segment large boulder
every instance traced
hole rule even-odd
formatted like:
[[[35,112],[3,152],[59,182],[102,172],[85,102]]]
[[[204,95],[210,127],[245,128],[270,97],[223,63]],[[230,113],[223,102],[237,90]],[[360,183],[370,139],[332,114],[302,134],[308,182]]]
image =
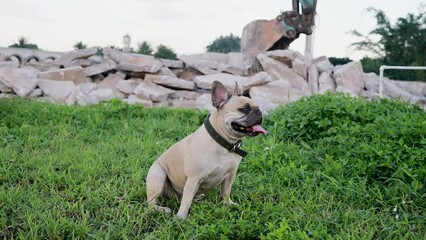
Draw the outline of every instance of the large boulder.
[[[139,97],[136,95],[132,94],[131,96],[130,94],[128,98],[123,100],[124,101],[130,104],[140,104],[147,107],[151,107],[153,106],[153,102],[149,100],[143,99]]]
[[[260,72],[250,77],[245,77],[233,75],[225,73],[201,76],[196,77],[194,81],[199,88],[206,89],[211,89],[212,85],[215,80],[221,81],[228,91],[233,92],[237,82],[239,89],[237,90],[241,93],[247,92],[251,87],[267,83],[271,81],[271,77],[268,73],[264,72]]]
[[[195,100],[202,94],[195,91],[179,90],[176,91],[170,94],[170,98],[173,99],[182,99],[191,100]]]
[[[182,68],[184,67],[184,63],[183,62],[179,60],[165,59],[159,58],[158,60],[162,61],[160,62],[165,66],[163,67],[172,68]]]
[[[264,85],[253,87],[250,90],[249,94],[251,98],[259,98],[266,99],[275,104],[284,104],[289,102],[288,99],[291,86],[291,85],[288,81],[284,80],[276,80]]]
[[[91,76],[102,73],[112,70],[116,68],[116,63],[113,61],[109,59],[107,59],[98,64],[92,65],[88,67],[84,68],[84,69],[86,76]]]
[[[19,96],[26,96],[30,94],[36,87],[38,82],[37,75],[35,71],[29,69],[11,68],[0,68],[0,91],[5,93],[13,91]]]
[[[326,56],[322,56],[313,60],[311,64],[315,65],[320,73],[326,72],[327,71],[331,71],[333,69],[333,65],[332,65],[329,60]]]
[[[61,81],[71,81],[75,83],[73,84],[77,84],[84,83],[86,79],[86,74],[83,68],[78,66],[77,67],[63,68],[64,69],[53,70],[45,72],[38,73],[37,76],[38,78],[43,79]]]
[[[335,68],[333,76],[335,80],[336,84],[336,91],[345,92],[350,94],[354,96],[358,96],[364,88],[365,86],[364,74],[362,66],[360,62],[351,62],[341,66]]]
[[[308,82],[303,78],[297,74],[291,69],[286,65],[271,58],[263,54],[258,54],[257,59],[261,65],[264,70],[265,71],[270,74],[273,80],[280,80],[278,79],[287,80],[292,86],[293,87],[299,89],[303,91],[308,90],[309,88]]]
[[[382,86],[382,93],[383,97],[395,99],[401,99],[410,103],[419,103],[426,104],[426,100],[425,96],[421,94],[423,84],[411,86],[412,87],[407,89],[407,85],[398,81],[391,80],[387,77],[383,77]],[[371,98],[377,98],[379,92],[380,78],[377,74],[373,73],[364,73],[365,81],[365,85],[367,92],[362,92],[362,97]],[[417,87],[417,90],[412,88]]]
[[[304,61],[299,58],[296,58],[292,63],[292,67],[293,71],[303,78],[306,79],[308,79],[308,71],[309,63],[308,63]]]
[[[336,90],[336,84],[333,78],[332,77],[332,71],[330,70],[326,71],[321,73],[318,81],[319,89],[319,93],[324,93],[328,91],[331,92],[335,92]]]
[[[242,83],[248,79],[246,77],[231,75],[233,74],[224,73],[220,73],[218,74],[207,75],[199,76],[195,77],[194,81],[197,86],[198,87],[204,89],[211,89],[214,81],[219,81],[223,83],[223,84],[229,92],[233,92],[237,82],[239,87],[238,91],[241,92],[243,91],[242,87]]]
[[[196,100],[178,99],[171,99],[170,102],[170,106],[172,107],[179,108],[183,108],[196,109],[197,107]]]
[[[375,73],[364,73],[365,87],[366,90],[368,91],[377,92],[378,94],[379,90],[379,76]]]
[[[99,83],[97,85],[97,89],[108,88],[108,89],[112,89],[114,94],[116,98],[125,98],[125,94],[122,93],[124,92],[119,91],[118,86],[117,88],[118,82],[120,82],[122,79],[120,77],[114,74],[109,74],[108,76]]]
[[[228,58],[227,54],[223,53],[210,52],[206,52],[204,53],[189,55],[180,55],[179,58],[182,61],[187,65],[188,65],[197,69],[200,67],[212,69],[217,69],[217,65],[220,63],[227,64],[228,62]]]
[[[138,85],[135,90],[135,94],[139,97],[143,99],[150,100],[156,102],[161,102],[165,100],[169,97],[170,94],[174,92],[175,91],[158,85],[149,81],[144,81]]]
[[[223,53],[209,52],[204,53],[191,55],[182,55],[178,57],[187,65],[194,68],[205,75],[216,74],[222,72],[229,73],[237,75],[242,75],[244,71],[243,62],[243,55],[240,53],[229,53],[227,54]]]
[[[207,93],[209,94],[204,94],[200,96],[196,99],[196,103],[197,109],[204,110],[206,110],[210,112],[210,113],[214,111],[215,109],[212,105],[211,94]]]
[[[257,103],[256,104],[259,106],[259,107],[263,114],[266,115],[271,111],[280,105],[274,103],[268,99],[256,96],[254,97],[250,98]]]
[[[84,106],[90,104],[95,104],[99,102],[99,101],[95,96],[91,96],[90,93],[94,90],[96,89],[97,85],[94,83],[87,82],[89,83],[85,83],[77,85],[73,91],[69,94],[65,102],[69,105],[76,104],[82,106]]]
[[[264,53],[266,56],[271,58],[288,66],[288,67],[292,67],[293,64],[296,59],[298,59],[303,62],[307,62],[304,59],[304,58],[299,52],[285,49],[287,50],[276,50],[268,51]]]
[[[284,104],[295,101],[303,97],[311,95],[309,94],[311,93],[292,87],[288,81],[284,80],[277,80],[271,82],[267,84],[251,88],[249,94],[254,100],[259,98],[268,100],[272,103],[278,105]]]
[[[44,96],[54,100],[55,102],[64,103],[67,98],[74,90],[76,86],[75,85],[73,81],[59,81],[55,80],[39,79],[38,85],[39,87],[43,92]]]
[[[171,70],[167,67],[163,67],[159,70],[158,74],[161,75],[163,75],[171,77],[177,78],[176,74]]]
[[[317,66],[313,64],[311,64],[308,68],[308,82],[310,89],[310,91],[314,94],[318,92],[319,90],[319,72]]]
[[[155,73],[159,71],[163,65],[161,61],[156,59],[152,56],[138,54],[134,54],[124,53],[113,49],[107,48],[102,49],[104,55],[114,60],[117,64],[117,68],[121,70],[135,72],[140,72]]]
[[[426,82],[414,81],[395,81],[395,84],[401,88],[404,89],[414,95],[422,97],[426,97]]]
[[[132,78],[133,79],[124,80],[120,80],[116,85],[117,89],[126,94],[134,94],[135,92],[136,87],[142,82],[142,79]]]
[[[116,93],[114,90],[115,89],[107,88],[99,88],[101,89],[96,89],[90,92],[88,96],[95,99],[95,102],[105,102],[115,98],[117,98]]]
[[[146,74],[146,75],[144,79],[163,86],[179,89],[192,90],[196,87],[193,81],[190,81],[174,77],[173,77],[162,75]]]
[[[83,49],[77,50],[62,54],[62,56],[56,60],[55,59],[54,64],[58,65],[63,65],[76,59],[83,58],[87,58],[96,54],[98,50],[97,49],[96,47],[91,47],[93,48]]]
[[[15,61],[8,61],[0,60],[0,68],[6,67],[11,68],[18,68],[19,66],[19,62]]]
[[[412,94],[406,90],[401,88],[397,85],[395,81],[386,79],[383,79],[383,95],[394,99],[401,99],[406,101],[410,103],[419,103],[426,104],[426,98],[422,96],[420,97]]]

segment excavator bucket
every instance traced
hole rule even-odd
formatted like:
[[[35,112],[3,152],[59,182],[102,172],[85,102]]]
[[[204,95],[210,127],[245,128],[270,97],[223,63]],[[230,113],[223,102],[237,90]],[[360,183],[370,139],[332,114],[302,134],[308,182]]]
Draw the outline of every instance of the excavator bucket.
[[[283,12],[274,19],[272,20],[254,20],[244,27],[241,39],[241,51],[244,56],[244,63],[246,70],[252,67],[255,61],[257,54],[270,50],[281,49],[287,49],[290,43],[299,37],[300,33],[308,35],[313,33],[314,19],[316,11],[317,0],[292,0],[292,10]]]
[[[244,55],[244,64],[247,68],[252,65],[257,54],[268,50],[278,41],[285,35],[286,29],[284,25],[277,21],[278,20],[272,19],[274,20],[256,20],[251,22],[244,27],[241,40],[241,50]]]

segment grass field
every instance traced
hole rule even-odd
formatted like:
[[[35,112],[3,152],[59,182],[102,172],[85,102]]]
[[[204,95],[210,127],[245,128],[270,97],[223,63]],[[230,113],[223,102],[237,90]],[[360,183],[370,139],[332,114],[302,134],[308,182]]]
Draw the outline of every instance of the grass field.
[[[145,176],[151,164],[163,151],[201,125],[207,113],[188,110],[149,108],[128,105],[118,101],[86,107],[61,106],[19,99],[0,99],[0,239],[7,239],[407,239],[426,239],[426,113],[419,108],[392,101],[369,102],[340,95],[324,95],[307,98],[278,109],[266,117],[263,125],[269,132],[267,136],[247,139],[242,147],[250,153],[242,162],[233,188],[232,197],[239,205],[232,207],[221,205],[218,188],[209,193],[205,199],[192,205],[188,220],[182,221],[174,218],[180,204],[178,199],[162,200],[162,204],[169,206],[174,211],[173,215],[150,211],[145,203]]]

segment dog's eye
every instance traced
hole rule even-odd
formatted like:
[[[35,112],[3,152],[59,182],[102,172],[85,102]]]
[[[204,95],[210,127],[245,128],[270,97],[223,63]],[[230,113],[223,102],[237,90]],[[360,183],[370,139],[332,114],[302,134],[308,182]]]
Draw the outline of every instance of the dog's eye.
[[[247,104],[245,105],[241,108],[239,108],[240,111],[244,113],[249,113],[252,109],[250,105]]]

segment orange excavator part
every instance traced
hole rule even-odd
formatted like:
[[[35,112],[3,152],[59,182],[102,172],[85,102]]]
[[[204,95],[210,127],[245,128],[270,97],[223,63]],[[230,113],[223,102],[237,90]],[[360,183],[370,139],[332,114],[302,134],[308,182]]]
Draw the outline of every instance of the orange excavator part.
[[[245,57],[244,60],[244,66],[252,66],[254,59],[258,53],[264,52],[271,48],[275,42],[282,38],[286,30],[284,25],[274,19],[275,20],[257,20],[253,21],[244,27],[241,42],[241,49]]]
[[[269,50],[282,49],[287,49],[290,43],[299,37],[300,33],[303,33],[309,35],[313,33],[314,20],[316,9],[317,0],[292,0],[293,10],[289,11],[283,12],[274,19],[270,20],[254,20],[244,27],[241,39],[241,50],[244,56],[244,64],[247,69],[253,65],[256,55]]]

